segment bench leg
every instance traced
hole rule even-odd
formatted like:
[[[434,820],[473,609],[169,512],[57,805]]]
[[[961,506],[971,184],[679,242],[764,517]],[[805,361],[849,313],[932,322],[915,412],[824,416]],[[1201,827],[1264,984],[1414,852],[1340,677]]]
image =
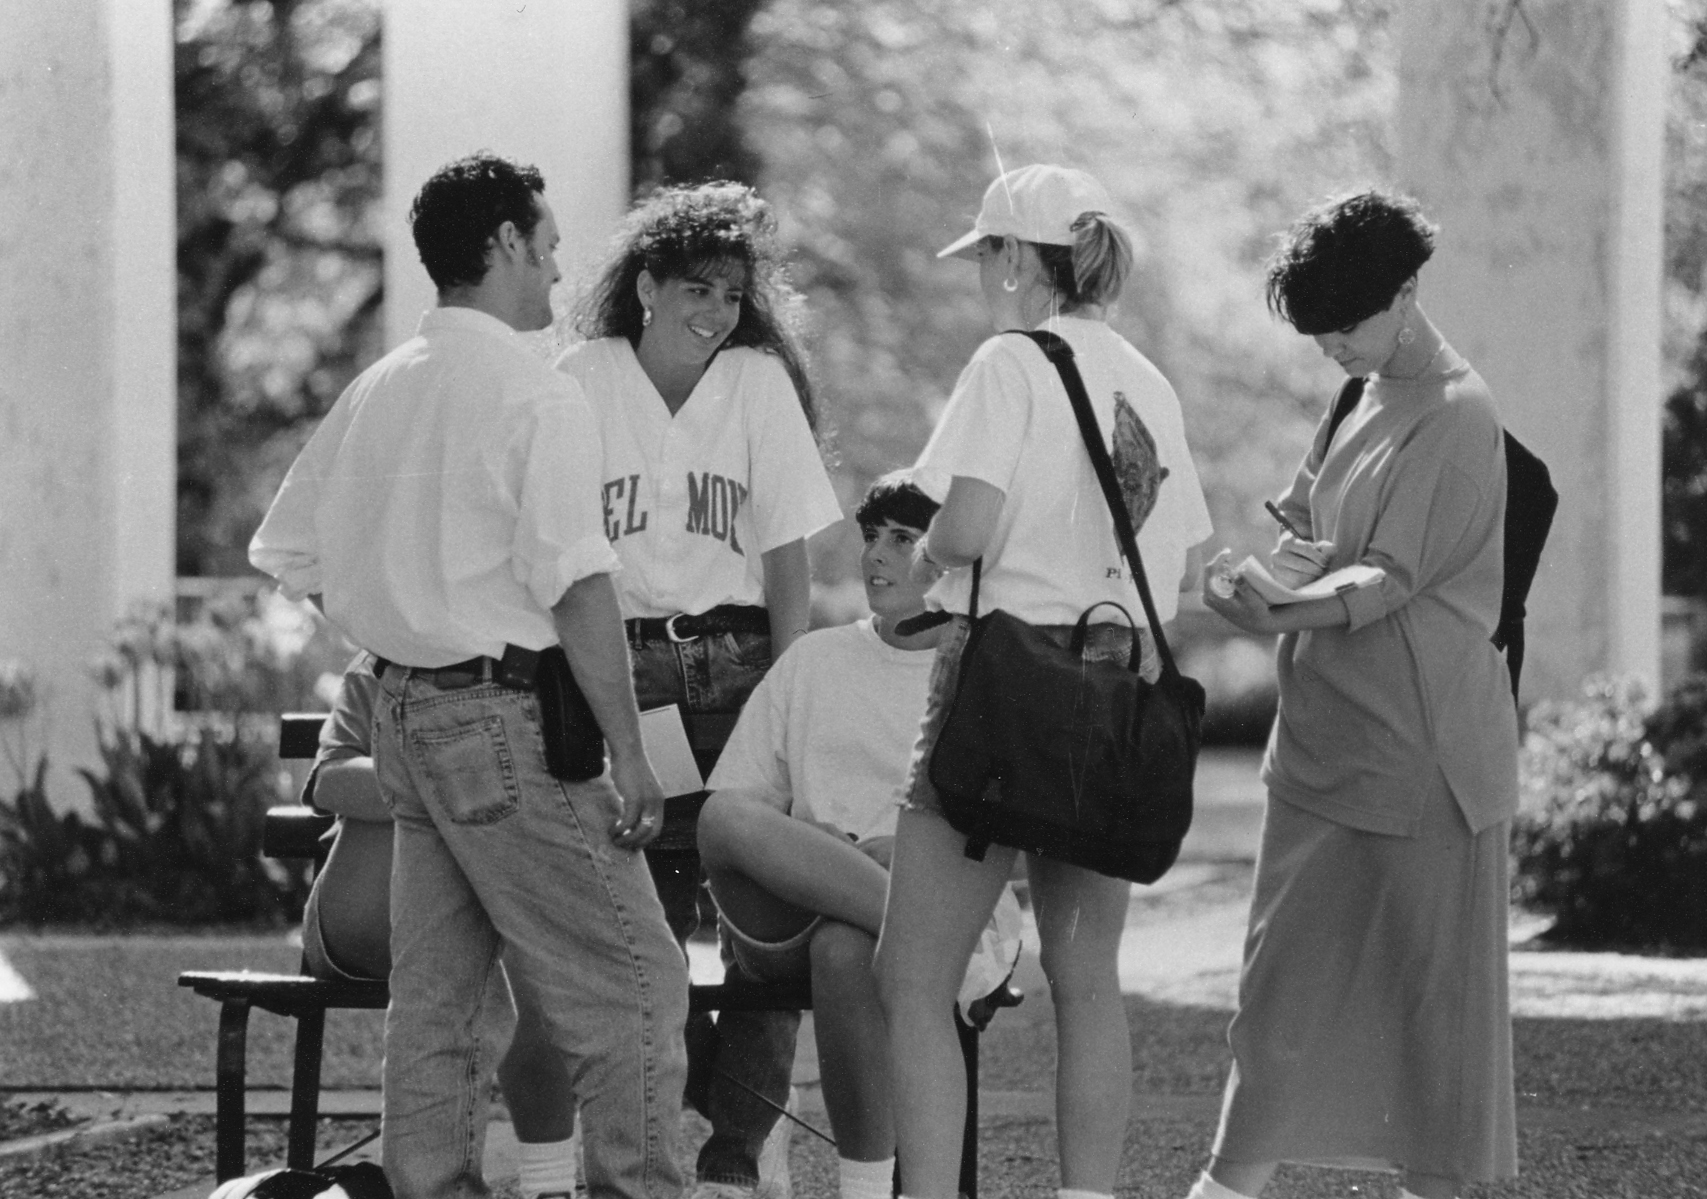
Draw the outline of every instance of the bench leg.
[[[246,1000],[230,1000],[222,1003],[216,1054],[216,1180],[222,1182],[242,1175],[245,1170],[245,1112],[246,1037],[250,1006]]]
[[[287,1156],[287,1166],[296,1169],[311,1169],[314,1163],[325,1015],[325,1010],[317,1008],[298,1015],[297,1022]]]
[[[962,1154],[958,1187],[963,1199],[977,1199],[977,1178],[979,1071],[978,1057],[980,1032],[975,1026],[962,1020],[957,1010],[955,1014],[956,1026],[964,1061],[967,1084],[966,1117],[963,1133]]]

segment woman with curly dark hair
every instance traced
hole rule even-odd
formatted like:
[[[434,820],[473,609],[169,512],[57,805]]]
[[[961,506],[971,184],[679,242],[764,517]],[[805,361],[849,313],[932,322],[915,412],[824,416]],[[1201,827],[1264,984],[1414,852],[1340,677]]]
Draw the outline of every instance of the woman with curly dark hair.
[[[1279,711],[1261,771],[1269,793],[1231,1046],[1235,1056],[1211,1164],[1191,1194],[1196,1199],[1259,1196],[1280,1161],[1401,1171],[1404,1196],[1450,1199],[1466,1184],[1515,1174],[1515,1124],[1506,955],[1508,829],[1517,801],[1517,730],[1506,667],[1490,640],[1501,611],[1506,464],[1500,422],[1486,385],[1419,307],[1418,272],[1432,255],[1435,231],[1409,198],[1368,190],[1309,211],[1289,232],[1267,275],[1270,307],[1362,383],[1362,394],[1338,427],[1327,416],[1279,509],[1289,527],[1272,558],[1275,574],[1295,585],[1354,563],[1380,568],[1376,585],[1273,608],[1219,558],[1210,567],[1203,600],[1245,631],[1278,635]]]
[[[805,538],[842,518],[816,439],[817,413],[798,338],[802,300],[787,282],[770,206],[746,185],[719,182],[658,190],[631,212],[573,315],[574,329],[586,339],[565,350],[556,367],[578,381],[598,417],[603,447],[605,532],[624,566],[616,581],[627,629],[637,697],[642,710],[676,704],[686,713],[736,713],[772,663],[809,626],[810,580]],[[777,1118],[771,1103],[787,1103],[798,1013],[733,1012],[689,1023],[689,1099],[712,1124],[696,1170],[701,1199],[749,1198],[759,1180],[759,1158]],[[683,943],[699,924],[699,879],[654,872],[670,928]],[[509,1094],[541,1070],[525,1011],[501,1074]],[[568,1137],[568,1124],[556,1123],[549,1135]]]

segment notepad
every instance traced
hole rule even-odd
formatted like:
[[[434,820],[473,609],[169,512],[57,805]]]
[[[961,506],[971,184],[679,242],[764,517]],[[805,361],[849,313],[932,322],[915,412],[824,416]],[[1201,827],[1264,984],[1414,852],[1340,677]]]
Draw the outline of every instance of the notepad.
[[[640,712],[640,724],[644,748],[666,796],[675,796],[704,790],[704,781],[693,755],[678,706],[673,704]]]
[[[1378,584],[1386,577],[1381,568],[1358,563],[1333,571],[1299,587],[1287,587],[1274,578],[1265,565],[1254,556],[1248,556],[1239,566],[1236,573],[1242,578],[1270,605],[1282,605],[1324,598]]]

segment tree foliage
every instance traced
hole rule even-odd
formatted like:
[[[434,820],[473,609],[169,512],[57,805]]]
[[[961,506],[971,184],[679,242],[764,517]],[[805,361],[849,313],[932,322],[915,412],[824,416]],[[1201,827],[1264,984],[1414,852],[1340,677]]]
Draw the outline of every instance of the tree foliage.
[[[753,183],[759,174],[759,157],[745,138],[736,115],[737,103],[746,86],[745,63],[751,51],[749,25],[766,0],[634,0],[630,9],[631,178],[637,195],[661,185],[724,179]]]
[[[837,421],[842,462],[855,483],[914,459],[963,362],[988,330],[971,270],[933,255],[967,228],[997,167],[1052,160],[1089,169],[1109,186],[1138,238],[1138,264],[1115,325],[1162,368],[1180,393],[1218,526],[1236,546],[1270,539],[1259,505],[1292,471],[1334,379],[1315,348],[1267,316],[1260,269],[1275,234],[1309,201],[1333,189],[1384,176],[1390,165],[1388,117],[1395,87],[1384,6],[1328,0],[1097,0],[996,0],[975,6],[947,0],[773,0],[755,19],[744,124],[764,159],[763,189],[779,206],[820,331],[815,359]]]
[[[283,472],[312,427],[355,373],[379,352],[382,279],[377,217],[380,192],[379,85],[379,15],[376,0],[175,0],[176,33],[179,391],[178,574],[247,574],[246,544]]]
[[[1662,470],[1663,588],[1667,594],[1707,597],[1707,53],[1707,0],[1673,0],[1670,9],[1674,70],[1667,118],[1666,251],[1666,356],[1670,377],[1663,418]]]

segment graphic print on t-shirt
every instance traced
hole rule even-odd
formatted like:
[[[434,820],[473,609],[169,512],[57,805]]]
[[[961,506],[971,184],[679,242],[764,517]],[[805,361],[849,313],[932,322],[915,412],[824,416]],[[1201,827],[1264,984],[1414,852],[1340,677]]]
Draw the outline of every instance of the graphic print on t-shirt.
[[[1115,415],[1111,457],[1115,475],[1132,521],[1134,534],[1140,531],[1155,506],[1161,484],[1171,472],[1160,463],[1155,439],[1121,391],[1114,391]]]

